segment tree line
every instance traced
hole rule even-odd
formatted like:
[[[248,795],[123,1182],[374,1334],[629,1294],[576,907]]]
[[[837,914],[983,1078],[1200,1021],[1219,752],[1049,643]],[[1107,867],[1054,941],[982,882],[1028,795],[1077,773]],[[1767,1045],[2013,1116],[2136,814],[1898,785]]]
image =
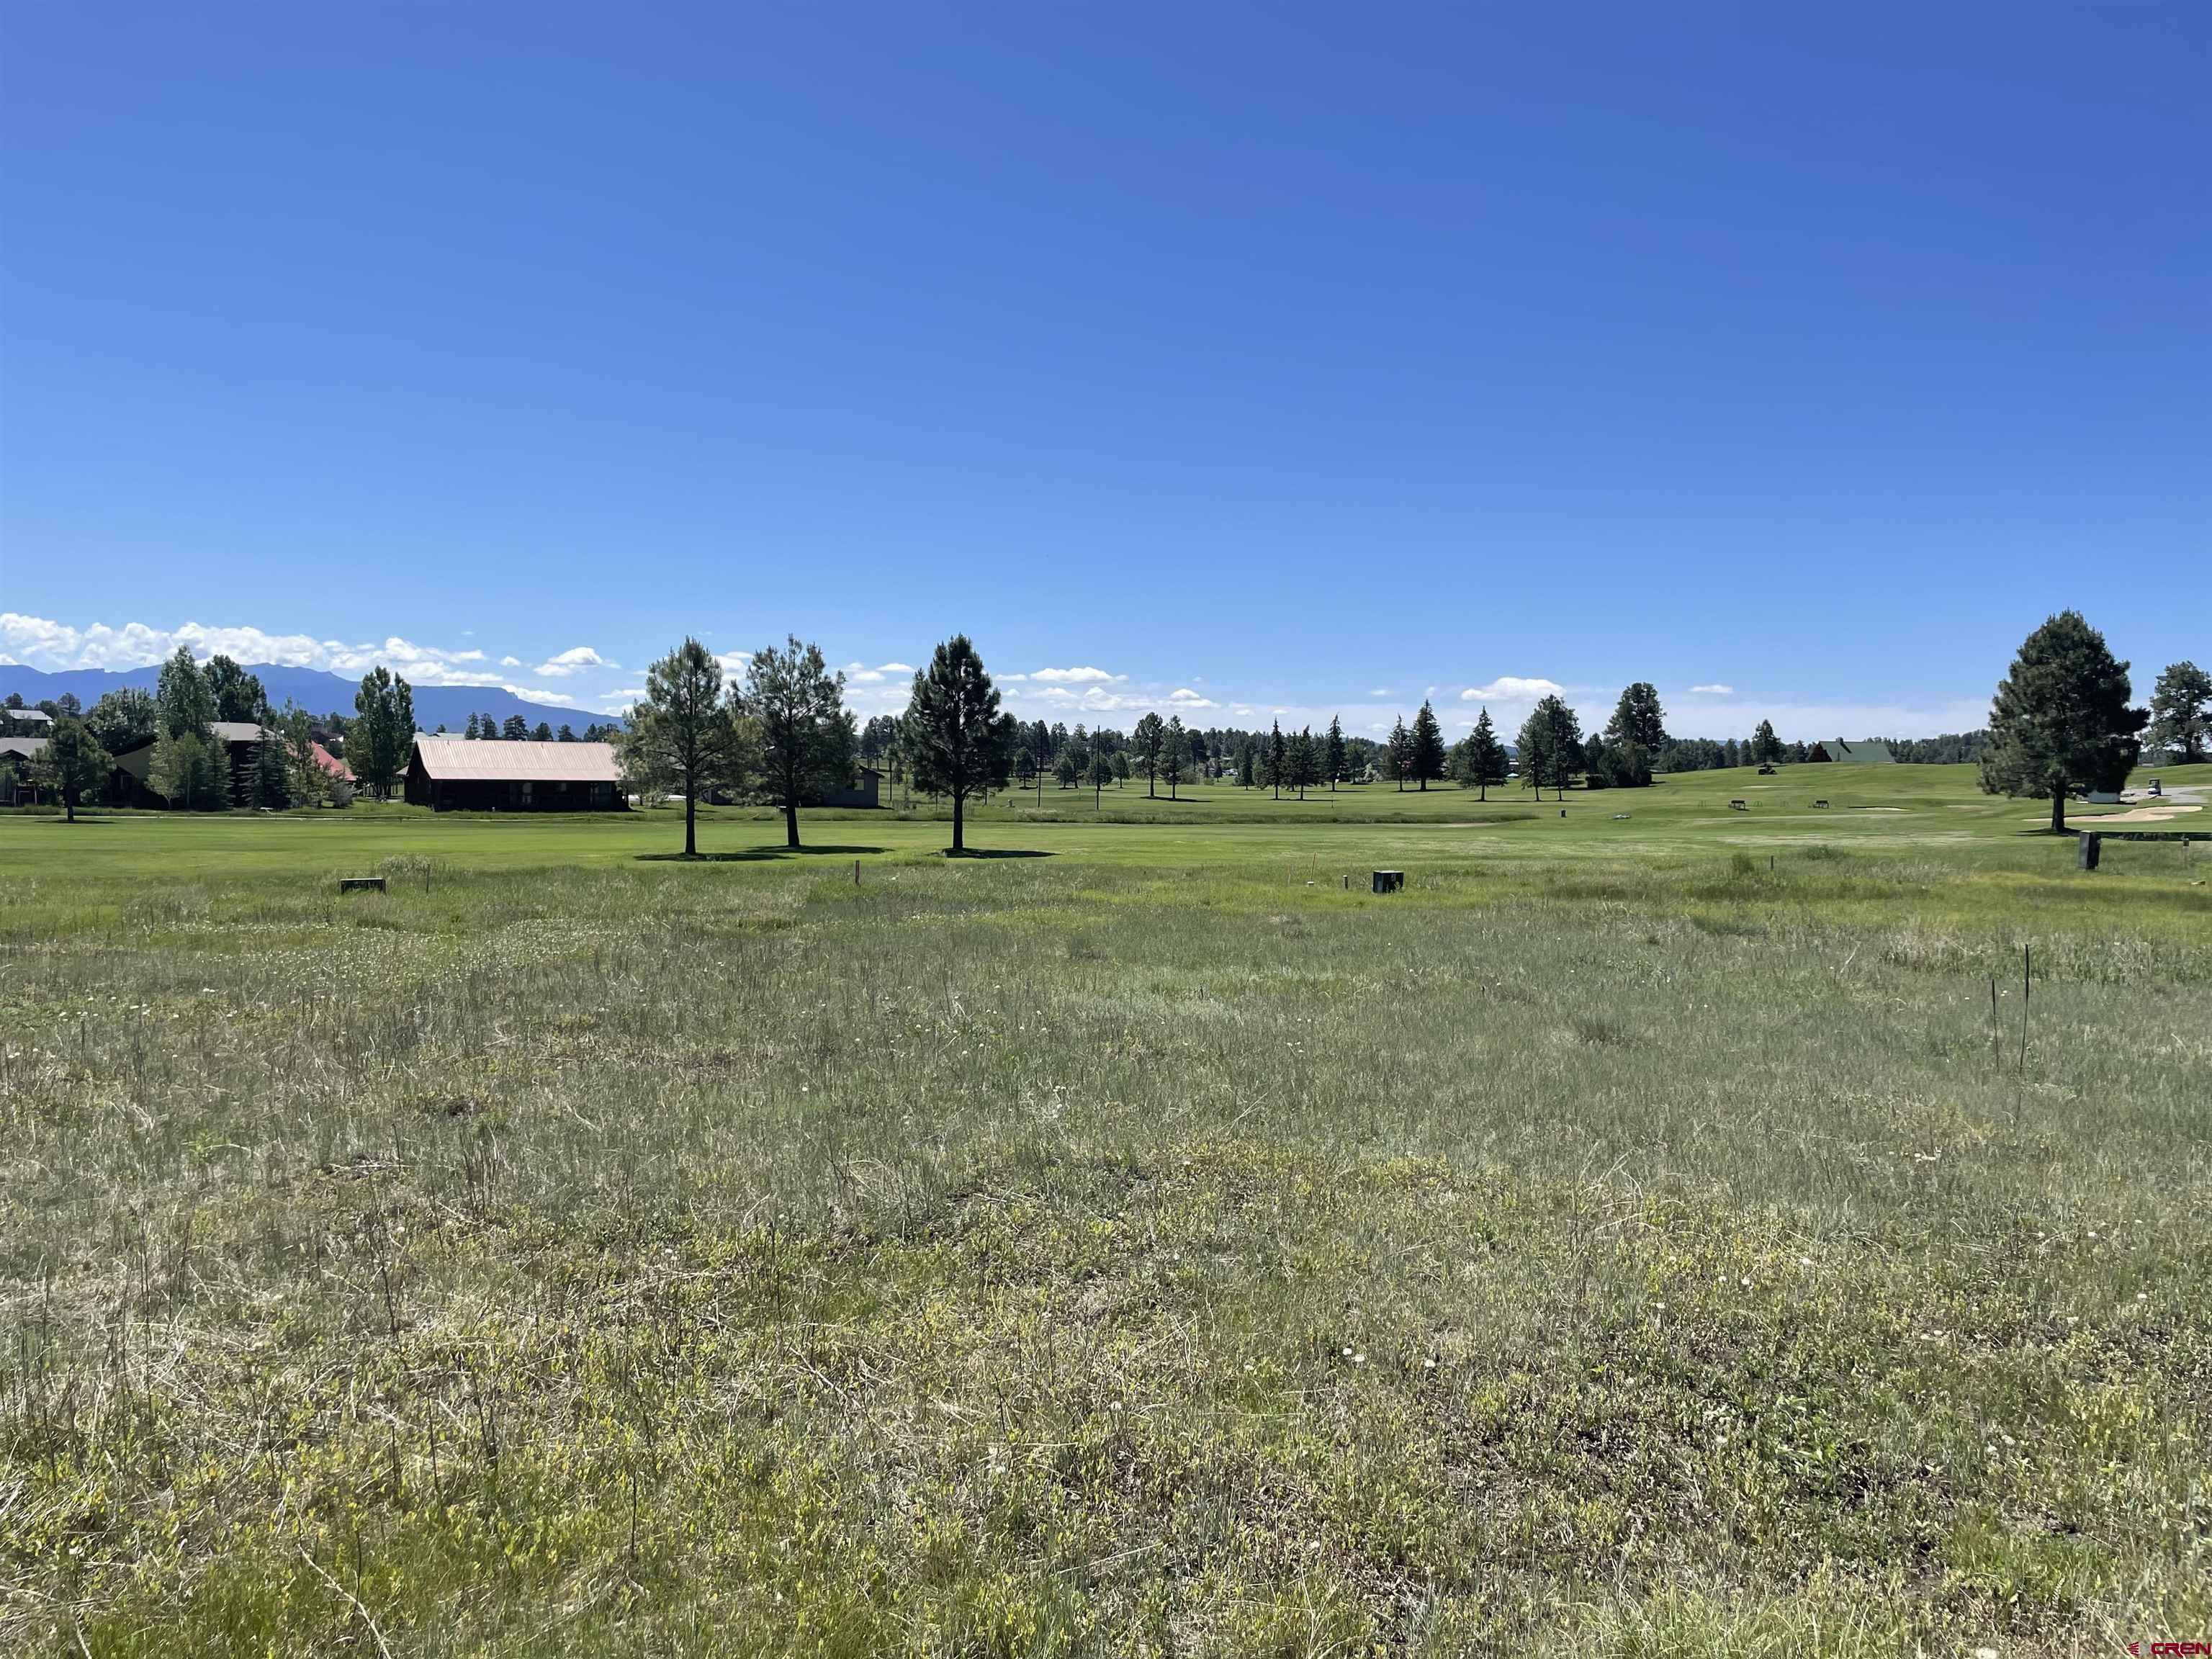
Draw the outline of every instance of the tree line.
[[[854,716],[844,705],[844,675],[830,670],[818,646],[789,636],[784,647],[767,647],[747,660],[743,680],[726,684],[720,662],[694,637],[650,667],[645,693],[617,740],[629,786],[645,794],[681,794],[684,802],[684,856],[696,856],[696,805],[717,793],[753,787],[783,810],[787,848],[801,847],[799,808],[808,797],[849,781],[861,745]],[[916,786],[951,800],[951,852],[964,853],[964,809],[969,798],[1007,787],[1016,759],[1018,721],[1000,709],[1000,696],[967,636],[957,635],[936,647],[929,665],[915,672],[907,709],[887,739]]]
[[[629,726],[530,726],[520,715],[471,714],[464,737],[478,740],[615,741],[638,793],[686,793],[686,852],[695,851],[696,800],[751,789],[784,809],[788,845],[799,846],[798,807],[810,794],[849,781],[856,760],[886,768],[892,784],[943,794],[947,766],[961,777],[954,837],[966,795],[1054,778],[1063,789],[1144,782],[1151,798],[1197,779],[1291,793],[1386,781],[1421,791],[1445,779],[1482,795],[1516,776],[1524,789],[1643,787],[1660,774],[1826,759],[1821,744],[1785,743],[1766,720],[1744,741],[1670,738],[1655,686],[1644,681],[1625,687],[1605,727],[1585,736],[1576,711],[1555,693],[1535,703],[1507,747],[1484,707],[1468,736],[1447,748],[1430,702],[1381,741],[1346,735],[1335,718],[1325,732],[1187,727],[1180,714],[1146,713],[1130,732],[1018,720],[999,712],[999,695],[966,636],[954,636],[945,662],[919,672],[907,712],[857,723],[818,647],[792,639],[755,657],[742,684],[724,685],[720,665],[693,639],[657,665]],[[381,666],[364,675],[351,717],[272,709],[259,678],[223,654],[199,665],[183,647],[162,665],[154,691],[118,687],[87,711],[69,694],[36,705],[54,721],[30,775],[74,809],[113,793],[116,756],[153,744],[146,783],[173,807],[283,807],[328,799],[332,781],[313,750],[320,741],[341,744],[359,787],[388,799],[404,771],[415,734],[411,687]],[[1984,789],[2051,797],[2057,828],[2068,792],[2116,787],[2144,753],[2191,764],[2212,755],[2212,676],[2185,660],[2162,671],[2146,708],[2132,709],[2127,671],[2076,611],[2053,616],[2027,640],[1997,694],[1989,730],[1887,744],[1903,763],[1979,763]],[[916,714],[972,698],[989,708],[988,739],[951,761]],[[221,722],[255,724],[272,736],[237,758],[213,730]]]

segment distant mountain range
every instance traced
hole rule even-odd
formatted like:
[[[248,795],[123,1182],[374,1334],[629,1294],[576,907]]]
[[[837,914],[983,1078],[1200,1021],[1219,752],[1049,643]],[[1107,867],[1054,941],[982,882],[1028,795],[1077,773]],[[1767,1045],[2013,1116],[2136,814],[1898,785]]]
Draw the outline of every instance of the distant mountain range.
[[[533,726],[544,720],[556,729],[565,722],[580,732],[590,723],[621,723],[611,716],[585,709],[550,706],[524,699],[500,687],[413,685],[413,702],[417,726],[427,732],[442,725],[456,733],[465,728],[471,713],[489,713],[501,720],[518,713]],[[88,710],[104,694],[125,686],[153,690],[160,672],[157,665],[121,672],[96,670],[45,672],[21,665],[0,664],[0,697],[18,691],[27,704],[73,693]],[[260,681],[273,706],[281,708],[289,700],[317,717],[336,713],[351,717],[359,681],[322,671],[266,665],[245,665]]]

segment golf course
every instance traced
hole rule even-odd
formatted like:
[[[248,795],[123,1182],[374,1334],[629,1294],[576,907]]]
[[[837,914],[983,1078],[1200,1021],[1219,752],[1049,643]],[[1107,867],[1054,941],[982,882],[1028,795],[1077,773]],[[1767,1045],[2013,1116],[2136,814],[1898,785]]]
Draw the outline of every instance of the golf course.
[[[1304,802],[1212,784],[1173,804],[1133,788],[1002,795],[972,813],[962,860],[928,807],[808,816],[798,854],[767,812],[709,810],[684,861],[679,811],[475,817],[370,805],[310,814],[1,816],[0,1649],[48,1654],[1459,1653],[1559,1641],[1592,1653],[2083,1652],[2212,1626],[2212,847],[2115,842],[2088,873],[2028,803],[1978,794],[1971,767],[1801,767],[1674,776],[1639,792],[1323,790]]]

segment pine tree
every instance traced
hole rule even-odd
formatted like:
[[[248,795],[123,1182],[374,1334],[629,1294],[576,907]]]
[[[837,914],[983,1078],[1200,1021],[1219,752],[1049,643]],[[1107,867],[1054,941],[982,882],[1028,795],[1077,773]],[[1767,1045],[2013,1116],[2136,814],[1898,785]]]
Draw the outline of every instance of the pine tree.
[[[262,736],[254,744],[248,781],[248,805],[258,810],[282,810],[289,804],[287,771],[282,737],[272,723],[274,717],[264,709],[258,722]]]
[[[1137,723],[1133,730],[1133,741],[1138,757],[1138,765],[1147,780],[1147,799],[1156,799],[1156,780],[1162,761],[1166,726],[1156,712],[1147,712]]]
[[[1486,800],[1486,788],[1492,783],[1504,783],[1508,775],[1508,755],[1498,738],[1486,707],[1480,713],[1474,729],[1452,751],[1451,775],[1462,788],[1477,788],[1480,799]]]
[[[2148,738],[2148,744],[2175,764],[2191,764],[2203,761],[2212,744],[2212,676],[2188,660],[2169,665],[2156,680],[2150,705],[2151,720]]]
[[[2066,797],[2075,789],[2118,789],[2135,763],[2148,711],[2128,706],[2131,692],[2127,663],[2114,659],[2100,635],[2077,611],[2067,611],[2052,617],[2027,637],[1996,692],[1990,715],[1990,742],[1981,763],[1981,787],[1987,793],[2050,799],[2051,832],[2064,833]]]
[[[1287,747],[1278,719],[1274,721],[1267,756],[1267,769],[1274,799],[1279,799],[1287,759]]]
[[[647,672],[645,699],[631,708],[629,726],[619,741],[624,781],[633,792],[651,798],[680,788],[685,805],[684,857],[696,857],[696,805],[714,789],[738,782],[746,769],[746,738],[734,709],[723,699],[723,673],[719,660],[696,639],[688,638],[678,648],[653,665]]]
[[[1408,768],[1423,793],[1426,792],[1429,782],[1444,776],[1445,751],[1437,720],[1430,702],[1425,699],[1408,735],[1407,748]]]
[[[1176,799],[1176,786],[1188,761],[1188,737],[1180,715],[1171,716],[1160,734],[1160,768],[1170,787],[1170,800]]]
[[[951,853],[963,854],[963,805],[969,792],[1003,787],[1008,778],[1018,726],[1015,717],[1000,712],[1000,696],[968,637],[957,635],[937,647],[929,666],[916,672],[903,723],[917,780],[927,791],[949,794],[953,805]]]
[[[757,730],[761,776],[772,800],[783,808],[788,848],[800,848],[799,808],[802,802],[826,789],[848,786],[852,779],[857,734],[854,716],[843,705],[844,675],[830,671],[817,645],[799,641],[793,635],[783,647],[765,647],[747,660],[745,684],[733,696],[739,713]]]
[[[1638,682],[1625,688],[1603,735],[1611,745],[1635,744],[1649,754],[1656,754],[1664,749],[1668,740],[1663,724],[1663,711],[1655,687],[1649,682]]]
[[[1340,717],[1333,714],[1327,735],[1324,761],[1328,785],[1332,793],[1335,792],[1339,780],[1344,775],[1346,768],[1346,747]]]
[[[1573,710],[1554,694],[1540,700],[1523,725],[1518,740],[1524,780],[1533,782],[1540,793],[1546,781],[1551,781],[1562,800],[1567,783],[1582,763],[1580,727]]]
[[[1770,720],[1762,719],[1755,730],[1747,751],[1741,757],[1753,764],[1772,764],[1780,760],[1784,753],[1784,747]],[[1732,738],[1729,744],[1731,750],[1735,748]],[[1737,763],[1735,759],[1730,759],[1729,765]]]

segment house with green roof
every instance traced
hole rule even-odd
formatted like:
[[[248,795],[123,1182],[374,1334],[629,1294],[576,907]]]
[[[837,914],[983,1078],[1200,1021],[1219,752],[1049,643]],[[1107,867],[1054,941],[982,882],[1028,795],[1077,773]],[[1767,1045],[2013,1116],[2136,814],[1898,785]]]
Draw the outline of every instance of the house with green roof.
[[[1894,753],[1885,741],[1873,738],[1849,742],[1838,738],[1815,744],[1808,757],[1813,760],[1855,764],[1896,764]]]

